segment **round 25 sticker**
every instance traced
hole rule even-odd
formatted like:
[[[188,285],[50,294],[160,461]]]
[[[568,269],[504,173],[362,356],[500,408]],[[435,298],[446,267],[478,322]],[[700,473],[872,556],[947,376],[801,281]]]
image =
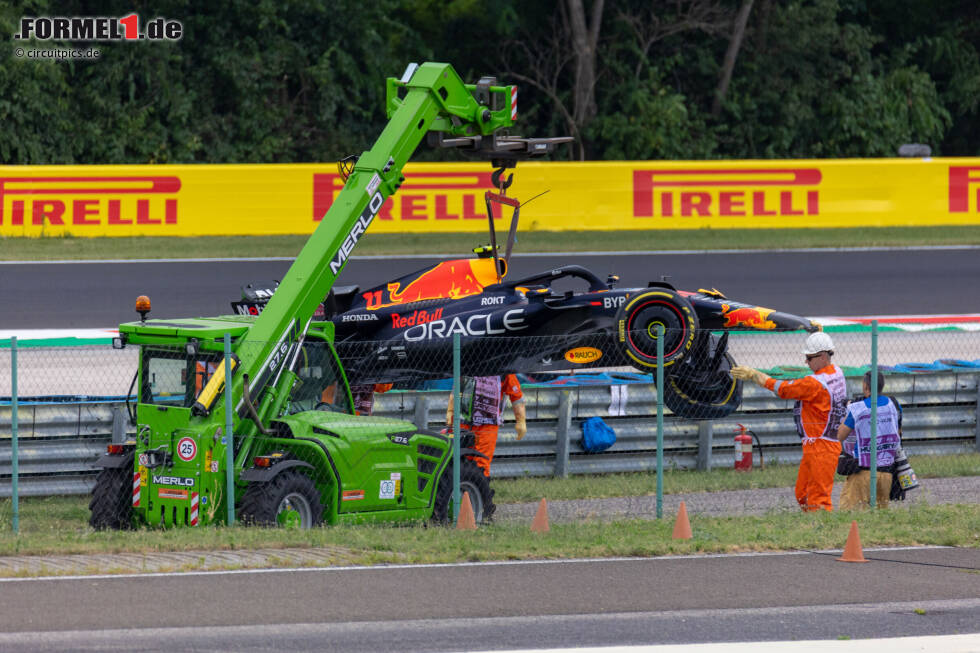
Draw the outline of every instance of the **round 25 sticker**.
[[[189,437],[184,437],[179,440],[177,444],[177,454],[180,459],[185,462],[190,462],[196,457],[197,451],[197,446],[194,440]]]

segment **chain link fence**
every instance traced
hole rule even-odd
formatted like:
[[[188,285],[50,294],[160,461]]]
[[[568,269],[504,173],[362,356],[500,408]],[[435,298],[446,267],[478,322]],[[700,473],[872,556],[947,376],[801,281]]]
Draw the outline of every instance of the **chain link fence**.
[[[500,434],[492,468],[494,477],[655,470],[658,399],[665,415],[662,437],[666,465],[676,468],[730,467],[733,435],[741,425],[757,433],[766,462],[792,462],[800,458],[790,402],[749,382],[733,379],[729,371],[736,365],[750,366],[779,381],[811,374],[802,350],[807,333],[751,331],[716,332],[667,329],[664,335],[664,388],[659,394],[655,385],[656,332],[555,334],[521,338],[494,334],[460,338],[461,377],[518,376],[527,409],[528,436],[517,441],[513,414],[504,398],[499,406]],[[0,492],[0,518],[6,526],[14,518],[13,387],[17,386],[17,487],[20,496],[80,494],[91,490],[96,472],[91,465],[108,443],[137,434],[130,418],[138,397],[152,397],[154,403],[190,407],[224,359],[218,350],[191,356],[182,348],[157,347],[157,355],[144,357],[144,387],[136,387],[137,347],[18,347],[14,369],[11,348],[0,348]],[[452,385],[453,353],[451,334],[432,334],[417,341],[338,343],[339,361],[314,328],[301,345],[282,352],[287,362],[277,374],[296,374],[292,391],[271,409],[284,418],[255,433],[241,459],[280,454],[283,434],[295,440],[288,454],[314,467],[319,456],[313,428],[298,437],[304,412],[325,412],[338,431],[355,432],[365,422],[351,418],[351,413],[405,421],[406,428],[438,434],[445,426]],[[905,447],[910,455],[976,450],[980,336],[974,331],[947,328],[927,330],[911,325],[878,329],[877,361],[886,378],[883,394],[895,397],[903,406]],[[308,508],[343,513],[346,507],[375,497],[402,496],[407,481],[419,487],[435,481],[446,438],[427,436],[417,441],[415,469],[369,480],[362,489],[340,487],[336,478],[310,477],[304,466],[288,477],[292,483],[313,482],[321,503]],[[827,328],[835,346],[832,361],[846,374],[849,398],[861,392],[860,379],[872,361],[872,337],[868,327]],[[582,445],[582,422],[600,416],[617,433],[616,443],[602,453],[589,453]],[[268,499],[256,491],[238,498],[239,516],[258,523],[268,518]],[[226,492],[216,473],[208,480],[210,500],[201,510],[218,510]],[[276,386],[276,375],[257,375],[248,388],[257,408],[266,387]],[[343,392],[342,368],[353,393]],[[473,404],[463,400],[464,410],[472,414]]]

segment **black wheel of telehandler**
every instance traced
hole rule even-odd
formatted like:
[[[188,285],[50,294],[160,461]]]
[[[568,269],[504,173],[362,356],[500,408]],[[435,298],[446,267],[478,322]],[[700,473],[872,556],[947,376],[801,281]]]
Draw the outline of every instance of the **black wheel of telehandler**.
[[[677,292],[667,288],[657,288],[633,296],[619,309],[616,319],[617,337],[623,353],[632,366],[643,371],[657,368],[657,326],[664,326],[664,367],[668,368],[681,361],[693,347],[699,324],[697,316],[690,302]]]
[[[461,461],[460,476],[460,497],[464,493],[468,493],[476,522],[488,522],[497,508],[493,502],[494,491],[489,487],[489,480],[483,473],[482,469],[469,459],[463,457]],[[435,523],[446,524],[451,523],[453,518],[453,467],[451,462],[446,468],[441,477],[435,498],[432,519]]]
[[[320,525],[323,519],[323,509],[319,493],[310,477],[294,469],[284,471],[268,482],[250,482],[238,506],[238,518],[246,524],[263,526],[307,529]]]
[[[117,468],[103,468],[98,474],[89,505],[90,515],[89,523],[94,529],[99,530],[111,529],[116,530],[124,530],[132,528],[133,465]]]

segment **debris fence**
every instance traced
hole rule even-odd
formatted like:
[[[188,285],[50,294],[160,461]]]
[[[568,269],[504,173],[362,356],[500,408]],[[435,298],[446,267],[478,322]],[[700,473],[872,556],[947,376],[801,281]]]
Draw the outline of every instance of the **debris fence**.
[[[802,352],[805,332],[688,332],[669,328],[663,335],[664,387],[659,393],[656,383],[656,331],[528,337],[463,337],[459,349],[461,377],[517,376],[527,409],[528,436],[516,440],[511,409],[502,405],[498,443],[491,478],[656,471],[658,439],[665,466],[676,469],[731,468],[734,434],[743,428],[755,433],[766,462],[792,463],[799,460],[799,441],[792,418],[792,403],[750,382],[734,380],[728,372],[735,365],[750,366],[779,381],[811,374]],[[220,350],[189,359],[183,348],[159,348],[156,356],[144,359],[143,387],[137,387],[138,348],[132,346],[18,347],[16,341],[0,350],[0,532],[15,527],[20,496],[82,494],[91,491],[96,472],[92,465],[108,444],[136,436],[131,414],[140,393],[152,393],[156,400],[187,407],[223,360]],[[951,328],[928,329],[878,328],[874,355],[870,328],[827,329],[835,344],[832,362],[844,371],[851,399],[861,393],[861,379],[875,357],[886,381],[882,394],[895,398],[903,408],[903,445],[909,456],[980,451],[979,411],[980,336],[974,331]],[[283,413],[324,410],[356,426],[341,378],[346,373],[358,413],[403,420],[415,429],[443,430],[453,387],[452,337],[416,330],[429,336],[421,342],[338,343],[339,362],[327,344],[307,338],[289,364],[297,379]],[[602,453],[588,453],[582,446],[582,422],[598,415],[616,432],[616,443]],[[657,400],[663,400],[663,431],[657,436]],[[261,436],[250,445],[262,450]]]

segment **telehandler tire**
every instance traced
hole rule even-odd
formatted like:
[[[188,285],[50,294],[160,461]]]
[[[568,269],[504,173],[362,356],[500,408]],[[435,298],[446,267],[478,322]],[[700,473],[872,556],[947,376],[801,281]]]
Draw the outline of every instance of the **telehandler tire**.
[[[320,499],[320,495],[310,477],[294,469],[283,472],[267,482],[253,482],[249,484],[240,502],[238,509],[238,516],[245,524],[272,527],[281,527],[307,529],[320,525],[323,520],[323,509]]]
[[[132,528],[132,478],[132,465],[115,468],[104,468],[100,470],[96,480],[89,506],[91,512],[89,523],[95,530],[124,530]]]
[[[476,522],[488,522],[497,508],[493,502],[494,491],[489,487],[489,480],[483,473],[482,469],[471,460],[465,458],[461,459],[460,479],[460,497],[464,492],[468,493]],[[446,524],[451,523],[453,518],[452,502],[453,496],[453,468],[451,462],[442,474],[436,494],[432,519],[435,523]]]

